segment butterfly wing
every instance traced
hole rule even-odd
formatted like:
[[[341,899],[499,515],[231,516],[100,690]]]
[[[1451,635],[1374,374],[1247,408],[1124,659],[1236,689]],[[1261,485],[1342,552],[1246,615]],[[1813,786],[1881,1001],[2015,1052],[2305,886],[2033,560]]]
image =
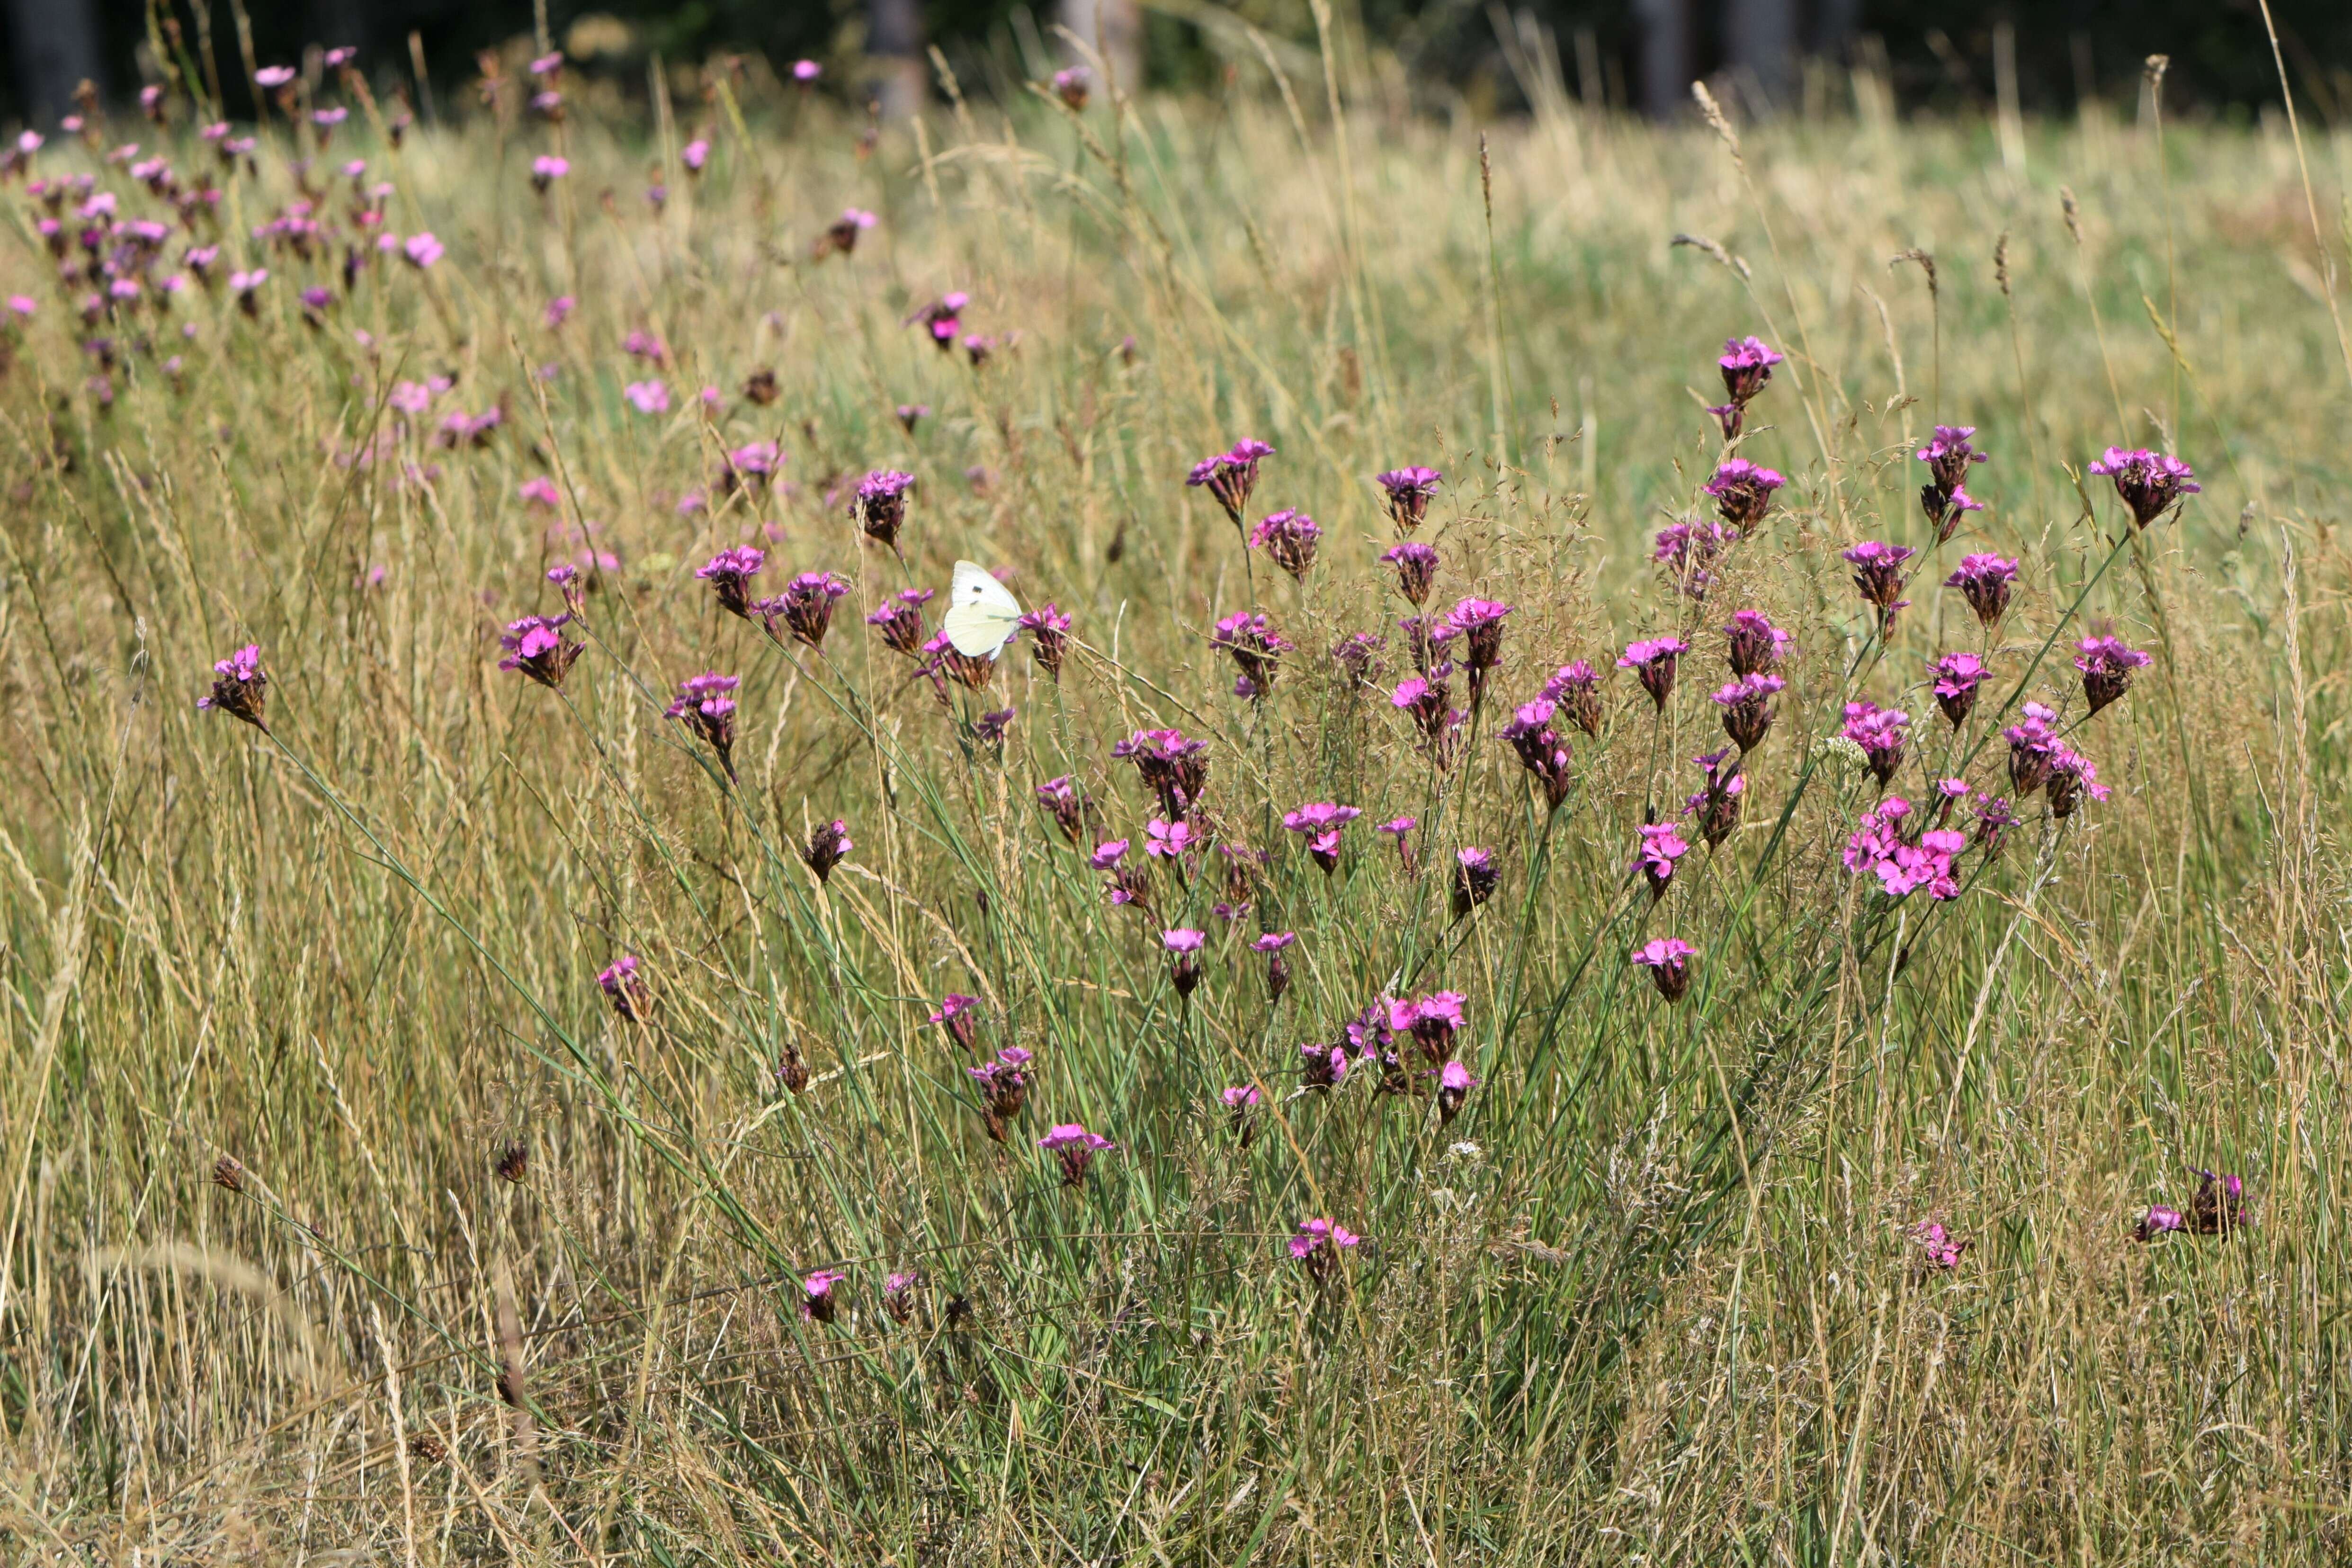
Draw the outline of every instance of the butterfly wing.
[[[943,619],[943,628],[956,650],[968,657],[996,658],[1014,633],[1023,612],[1017,598],[986,569],[968,561],[959,561],[955,565],[950,592],[951,604]]]

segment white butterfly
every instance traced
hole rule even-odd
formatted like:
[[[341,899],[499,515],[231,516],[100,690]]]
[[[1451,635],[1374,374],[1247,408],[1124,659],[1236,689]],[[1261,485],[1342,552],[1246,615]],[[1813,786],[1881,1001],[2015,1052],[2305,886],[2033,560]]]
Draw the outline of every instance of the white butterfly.
[[[1024,610],[1015,596],[988,571],[969,560],[955,563],[950,594],[951,603],[941,624],[954,648],[966,657],[997,658],[1015,633]]]

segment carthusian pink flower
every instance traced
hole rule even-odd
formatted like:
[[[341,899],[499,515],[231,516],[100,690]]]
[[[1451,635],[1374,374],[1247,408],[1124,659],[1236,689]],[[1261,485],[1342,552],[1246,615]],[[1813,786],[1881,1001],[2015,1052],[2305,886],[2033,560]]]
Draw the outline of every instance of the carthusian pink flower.
[[[2186,1231],[2187,1216],[2179,1209],[2163,1205],[2151,1205],[2135,1227],[2134,1239],[2143,1243],[2150,1242],[2158,1236]]]
[[[1338,1086],[1344,1079],[1350,1061],[1346,1047],[1321,1042],[1312,1042],[1299,1046],[1302,1087],[1310,1089],[1326,1090]]]
[[[1453,668],[1448,654],[1451,643],[1460,635],[1444,617],[1431,615],[1402,617],[1396,624],[1405,636],[1416,671],[1433,682],[1442,683],[1451,676]]]
[[[1848,841],[1843,858],[1850,871],[1876,875],[1888,897],[1899,899],[1923,888],[1937,901],[1956,898],[1960,890],[1955,861],[1968,846],[1967,837],[1954,830],[1937,828],[1920,832],[1915,843],[1906,837],[1914,811],[1908,800],[1890,795],[1865,814]]]
[[[814,827],[803,853],[803,858],[821,882],[829,880],[831,870],[854,849],[854,842],[847,832],[845,820],[836,819]]]
[[[1430,545],[1414,540],[1394,545],[1379,558],[1383,562],[1393,565],[1398,574],[1400,594],[1417,607],[1426,604],[1439,561],[1438,552]]]
[[[2078,657],[2074,662],[2083,678],[2083,689],[2090,714],[2094,715],[2121,698],[2128,691],[2133,671],[2152,662],[2150,654],[2131,648],[2111,635],[2084,637],[2077,645]]]
[[[1465,847],[1457,853],[1452,900],[1453,911],[1457,918],[1466,915],[1489,899],[1499,885],[1501,870],[1495,863],[1491,852],[1482,847]]]
[[[1935,532],[1937,544],[1948,542],[1967,511],[1982,510],[1981,505],[1968,495],[1963,484],[1971,465],[1987,461],[1986,454],[1974,450],[1971,441],[1976,427],[1937,426],[1932,439],[1916,452],[1916,458],[1929,466],[1931,479],[1919,491],[1922,509]]]
[[[2063,820],[2071,816],[2083,796],[2104,803],[2112,792],[2098,782],[2095,765],[2078,752],[2061,745],[2052,754],[2045,784],[2045,795],[2053,819]]]
[[[1928,667],[1934,679],[1934,694],[1942,712],[1955,730],[1960,728],[1971,711],[1987,672],[1978,656],[1964,651],[1942,655]]]
[[[1410,535],[1426,520],[1427,509],[1444,476],[1439,470],[1426,467],[1410,466],[1380,473],[1374,479],[1382,489],[1391,515],[1399,531]]]
[[[1284,952],[1297,942],[1296,932],[1284,931],[1262,934],[1251,943],[1253,950],[1265,954],[1267,961],[1267,983],[1269,1002],[1279,1001],[1290,983],[1290,969]]]
[[[1276,563],[1297,579],[1302,579],[1313,563],[1322,530],[1311,517],[1294,509],[1271,512],[1250,531],[1250,545],[1264,550]]]
[[[1244,514],[1256,482],[1259,464],[1276,451],[1269,444],[1245,437],[1226,452],[1206,458],[1193,467],[1185,483],[1191,487],[1206,488],[1238,529],[1245,525]]]
[[[571,666],[583,651],[583,645],[567,640],[559,629],[574,617],[568,612],[552,617],[529,616],[509,623],[499,640],[505,655],[499,661],[499,668],[519,671],[530,679],[551,689],[559,689]]]
[[[1270,693],[1280,657],[1294,647],[1276,631],[1269,618],[1261,613],[1239,613],[1216,622],[1211,641],[1215,647],[1231,655],[1238,669],[1234,689],[1234,695],[1255,701]]]
[[[1369,685],[1379,669],[1383,645],[1382,638],[1376,633],[1358,632],[1345,637],[1335,642],[1330,650],[1331,662],[1340,671],[1347,691],[1352,697],[1360,687]]]
[[[721,550],[695,573],[697,577],[711,582],[720,608],[740,617],[748,618],[751,611],[750,581],[764,565],[764,552],[753,547],[740,546]]]
[[[713,671],[692,676],[677,685],[676,700],[666,710],[666,717],[681,720],[713,749],[731,780],[735,777],[731,758],[736,705],[731,694],[740,687],[740,678]]]
[[[2110,477],[2139,529],[2146,529],[2184,496],[2201,491],[2191,468],[2177,458],[2143,449],[2110,447],[2088,467],[2091,473]]]
[[[1660,529],[1654,542],[1653,560],[1669,570],[1681,591],[1694,599],[1703,599],[1713,577],[1711,569],[1735,538],[1718,521],[1676,521]]]
[[[214,665],[215,678],[210,694],[197,700],[198,710],[216,709],[268,732],[265,713],[268,677],[262,667],[259,646],[249,643]]]
[[[2228,1235],[2247,1223],[2242,1180],[2239,1175],[2196,1170],[2200,1184],[2191,1201],[2189,1215],[2189,1228],[2200,1235]]]
[[[640,973],[641,962],[635,954],[625,953],[598,973],[597,980],[616,1016],[627,1022],[642,1022],[648,1013],[649,991]]]
[[[1122,838],[1103,841],[1089,855],[1089,868],[1108,874],[1105,889],[1107,901],[1115,907],[1133,904],[1139,909],[1148,908],[1150,900],[1150,884],[1122,863],[1131,840]]]
[[[1360,1057],[1369,1058],[1390,1050],[1393,1043],[1390,1022],[1393,1009],[1403,1007],[1407,1028],[1412,1016],[1412,1005],[1381,999],[1370,1005],[1343,1028],[1346,1044]]]
[[[1054,602],[1050,602],[1024,614],[1016,623],[1019,629],[1029,633],[1032,639],[1032,653],[1036,663],[1057,683],[1070,639],[1069,635],[1073,623],[1069,616],[1060,611]]]
[[[1882,787],[1890,783],[1903,758],[1910,719],[1904,710],[1883,709],[1866,700],[1845,704],[1843,734],[1862,750],[1874,777]]]
[[[1954,1238],[1940,1222],[1926,1221],[1915,1227],[1911,1234],[1913,1241],[1919,1250],[1921,1267],[1929,1270],[1947,1271],[1957,1268],[1962,1256],[1972,1246],[1969,1242]]]
[[[1036,795],[1039,802],[1054,818],[1066,838],[1073,844],[1080,843],[1088,803],[1084,793],[1069,775],[1061,775],[1037,786]]]
[[[921,606],[934,596],[935,590],[908,588],[898,591],[865,618],[888,647],[910,656],[919,653],[924,638]]]
[[[1570,750],[1550,726],[1557,707],[1552,702],[1540,699],[1518,708],[1512,721],[1501,730],[1502,738],[1511,744],[1526,770],[1544,787],[1549,808],[1555,809],[1565,800],[1570,786]]]
[[[1645,824],[1639,828],[1641,842],[1633,865],[1647,879],[1654,899],[1662,899],[1671,883],[1676,863],[1688,850],[1688,845],[1679,835],[1673,824]]]
[[[408,262],[421,270],[431,268],[446,254],[446,248],[431,231],[424,231],[408,237],[401,246],[402,254]]]
[[[1439,1081],[1436,1098],[1442,1125],[1449,1124],[1463,1108],[1470,1089],[1479,1085],[1482,1080],[1472,1075],[1465,1064],[1458,1060],[1450,1060],[1438,1073]]]
[[[1409,1035],[1433,1066],[1453,1059],[1457,1034],[1465,1026],[1467,997],[1463,993],[1447,991],[1430,994],[1409,1001],[1391,1002],[1388,1007],[1387,1026],[1391,1035]]]
[[[1055,1155],[1060,1163],[1064,1186],[1077,1186],[1085,1181],[1088,1167],[1097,1154],[1116,1147],[1112,1142],[1090,1131],[1081,1123],[1055,1124],[1039,1142],[1039,1148]]]
[[[921,1275],[916,1271],[890,1272],[886,1278],[882,1306],[894,1321],[903,1325],[911,1320],[917,1304],[917,1291],[921,1282]]]
[[[858,484],[852,508],[853,515],[866,535],[898,552],[897,536],[906,518],[907,492],[915,482],[912,475],[895,470],[878,470],[868,473]]]
[[[1895,615],[1910,602],[1898,597],[1906,584],[1902,566],[1916,552],[1910,547],[1867,540],[1843,552],[1843,557],[1853,569],[1853,582],[1864,598],[1877,609],[1881,635],[1891,629]]]
[[[1777,717],[1772,700],[1785,688],[1785,679],[1778,675],[1749,672],[1718,689],[1710,699],[1720,708],[1723,725],[1728,736],[1743,752],[1756,749],[1762,742]]]
[[[1678,1001],[1686,992],[1690,978],[1689,963],[1698,950],[1677,938],[1654,939],[1633,953],[1633,963],[1649,970],[1659,994],[1669,1003]]]
[[[803,1318],[810,1321],[831,1323],[836,1319],[841,1293],[836,1288],[848,1277],[842,1270],[820,1270],[808,1275],[802,1279],[803,1298],[802,1307]]]
[[[822,74],[822,66],[814,60],[803,58],[795,61],[792,68],[792,74],[795,82],[805,85],[814,83]]]
[[[751,606],[767,623],[772,636],[774,622],[781,618],[795,639],[816,650],[821,648],[830,625],[835,602],[849,592],[849,583],[831,572],[803,572],[794,577],[781,595]]]
[[[1081,64],[1055,71],[1051,79],[1052,91],[1063,104],[1074,112],[1083,110],[1087,103],[1090,92],[1091,72]]]
[[[1202,975],[1199,964],[1199,955],[1205,942],[1204,932],[1190,928],[1176,928],[1161,931],[1161,941],[1171,961],[1171,980],[1180,996],[1188,996],[1200,982]]]
[[[1303,1266],[1311,1280],[1319,1287],[1328,1279],[1344,1251],[1356,1247],[1362,1239],[1329,1219],[1318,1217],[1304,1220],[1287,1244],[1292,1258]]]
[[[922,323],[937,347],[943,353],[951,352],[961,330],[961,311],[969,302],[968,293],[960,290],[950,292],[922,307],[908,317],[903,324]]]
[[[772,481],[783,460],[783,455],[777,443],[771,441],[755,441],[730,450],[726,457],[722,476],[723,486],[730,492],[739,488],[755,491]]]
[[[681,163],[690,174],[699,174],[707,163],[710,151],[710,144],[706,138],[697,137],[685,144],[680,153]]]
[[[1204,790],[1208,773],[1207,741],[1187,739],[1180,730],[1139,731],[1112,747],[1112,756],[1133,761],[1144,784],[1159,796],[1165,816],[1173,818],[1185,816]]]
[[[982,1102],[984,1130],[993,1142],[1006,1142],[1010,1123],[1024,1107],[1028,1085],[1027,1068],[1032,1053],[1018,1046],[1004,1048],[994,1060],[965,1069],[974,1082]]]
[[[2053,760],[2062,748],[2057,737],[2055,711],[2039,702],[2026,702],[2020,723],[2003,731],[2010,747],[2009,770],[2013,790],[2021,799],[2042,788],[2049,774]]]
[[[1724,354],[1717,360],[1728,398],[1727,405],[1716,410],[1727,442],[1740,434],[1745,407],[1769,384],[1772,366],[1784,362],[1784,357],[1755,336],[1726,341]]]
[[[950,992],[929,1016],[929,1022],[940,1026],[953,1044],[968,1052],[974,1048],[974,1010],[979,1006],[979,997]]]
[[[875,226],[878,221],[874,212],[849,206],[826,228],[825,240],[829,247],[844,255],[853,254],[860,233]]]
[[[2016,817],[2005,797],[1979,796],[1975,808],[1976,819],[1972,841],[1989,859],[1998,855],[2006,832],[2016,826]]]
[[[1181,818],[1172,822],[1154,816],[1147,825],[1145,852],[1149,858],[1167,860],[1172,868],[1181,869],[1187,862],[1187,858],[1198,854],[1202,841],[1188,821]]]
[[[1737,770],[1726,774],[1722,764],[1732,755],[1728,748],[1696,756],[1693,763],[1704,770],[1704,787],[1685,798],[1685,811],[1694,817],[1706,844],[1713,848],[1736,829],[1739,821],[1746,781]]]
[[[1447,760],[1449,736],[1460,715],[1450,708],[1448,685],[1443,675],[1451,666],[1440,665],[1433,668],[1428,677],[1409,677],[1399,682],[1391,695],[1391,705],[1412,719],[1419,731],[1424,747],[1443,767]]]
[[[1224,1088],[1220,1098],[1229,1114],[1233,1130],[1241,1147],[1247,1148],[1254,1139],[1256,1121],[1252,1112],[1263,1103],[1264,1096],[1255,1085],[1239,1085]]]
[[[666,383],[658,379],[628,383],[624,388],[624,397],[643,415],[655,416],[667,413],[672,405]]]
[[[1763,613],[1750,608],[1736,612],[1725,626],[1727,661],[1735,677],[1773,671],[1793,638],[1790,633],[1774,626]]]
[[[1410,836],[1418,825],[1416,816],[1402,816],[1380,825],[1374,831],[1391,836],[1396,844],[1401,868],[1409,875],[1415,870],[1415,860]]]
[[[535,190],[542,194],[554,183],[569,174],[571,165],[564,157],[554,155],[542,155],[535,158],[531,166],[530,179]]]
[[[233,271],[229,277],[228,285],[241,311],[249,318],[258,318],[257,292],[270,276],[268,268],[257,268],[248,271]]]
[[[1688,645],[1680,638],[1670,636],[1630,643],[1617,663],[1617,668],[1634,671],[1644,689],[1653,697],[1656,709],[1661,712],[1674,687],[1678,655],[1688,650]]]
[[[1306,805],[1285,815],[1284,827],[1306,839],[1311,856],[1327,875],[1336,870],[1343,832],[1347,825],[1361,815],[1359,807],[1325,802]]]
[[[1600,677],[1587,661],[1580,659],[1559,668],[1545,683],[1541,694],[1543,699],[1555,704],[1559,716],[1597,739],[1601,723]]]
[[[1496,601],[1467,596],[1458,602],[1447,617],[1447,625],[1463,638],[1461,660],[1467,670],[1470,693],[1474,705],[1481,695],[1488,672],[1499,663],[1505,618],[1514,613],[1514,606]]]
[[[1701,488],[1705,493],[1716,499],[1722,521],[1743,536],[1750,533],[1768,513],[1774,492],[1788,482],[1779,472],[1737,457],[1726,459]]]

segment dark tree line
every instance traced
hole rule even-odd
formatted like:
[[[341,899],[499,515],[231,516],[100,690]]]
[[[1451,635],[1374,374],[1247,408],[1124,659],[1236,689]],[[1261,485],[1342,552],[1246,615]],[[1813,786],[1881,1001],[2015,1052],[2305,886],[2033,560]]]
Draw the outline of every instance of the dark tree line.
[[[2009,69],[2025,107],[2063,112],[2092,93],[2129,98],[2148,53],[2171,56],[2168,91],[2181,108],[2218,110],[2276,100],[2279,86],[2256,0],[2064,0],[1959,7],[1934,0],[1352,0],[1367,33],[1396,50],[1417,82],[1485,89],[1482,100],[1510,108],[1517,91],[1497,27],[1549,29],[1572,90],[1656,114],[1684,113],[1694,77],[1723,75],[1753,114],[1794,103],[1806,59],[1883,64],[1905,106],[1953,110],[1991,101],[1997,68]],[[614,14],[631,25],[637,52],[689,61],[723,47],[756,51],[777,64],[809,57],[827,64],[830,89],[901,108],[928,83],[927,48],[936,44],[953,59],[1063,50],[1055,25],[1101,45],[1121,76],[1175,87],[1213,80],[1213,58],[1194,27],[1129,0],[550,0],[556,37],[584,13]],[[305,44],[357,44],[378,70],[408,70],[413,34],[433,76],[452,86],[468,73],[475,50],[531,30],[530,0],[256,0],[247,7],[258,58],[293,62]],[[118,102],[137,90],[149,0],[3,0],[6,30],[0,118],[51,124],[85,78]],[[2273,0],[2272,9],[2298,96],[2316,117],[2352,118],[2352,4],[2345,0]],[[1269,28],[1312,32],[1302,0],[1245,0],[1236,8]],[[208,17],[225,83],[241,82],[234,19],[224,6]],[[152,0],[194,38],[200,0]]]

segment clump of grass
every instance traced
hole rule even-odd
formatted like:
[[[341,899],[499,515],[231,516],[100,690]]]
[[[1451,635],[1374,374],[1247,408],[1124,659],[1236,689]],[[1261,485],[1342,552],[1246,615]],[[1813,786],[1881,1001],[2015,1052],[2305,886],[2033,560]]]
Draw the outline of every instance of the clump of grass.
[[[421,132],[349,77],[302,79],[249,139],[168,98],[140,156],[50,143],[7,192],[5,374],[6,941],[8,1491],[38,1550],[535,1559],[1694,1559],[2333,1550],[2342,1041],[2343,553],[2327,523],[2337,398],[2318,310],[2284,310],[2263,232],[2298,245],[2277,150],[2231,131],[2172,132],[2168,185],[2148,145],[2045,127],[2030,166],[2066,170],[2084,201],[1987,167],[1964,128],[1777,127],[1735,142],[1562,120],[1481,139],[1243,93],[1217,106],[1047,94],[869,136],[812,102],[743,104],[727,76],[674,128],[581,100],[545,59],[466,124]],[[1880,297],[1898,247],[1932,290]]]

